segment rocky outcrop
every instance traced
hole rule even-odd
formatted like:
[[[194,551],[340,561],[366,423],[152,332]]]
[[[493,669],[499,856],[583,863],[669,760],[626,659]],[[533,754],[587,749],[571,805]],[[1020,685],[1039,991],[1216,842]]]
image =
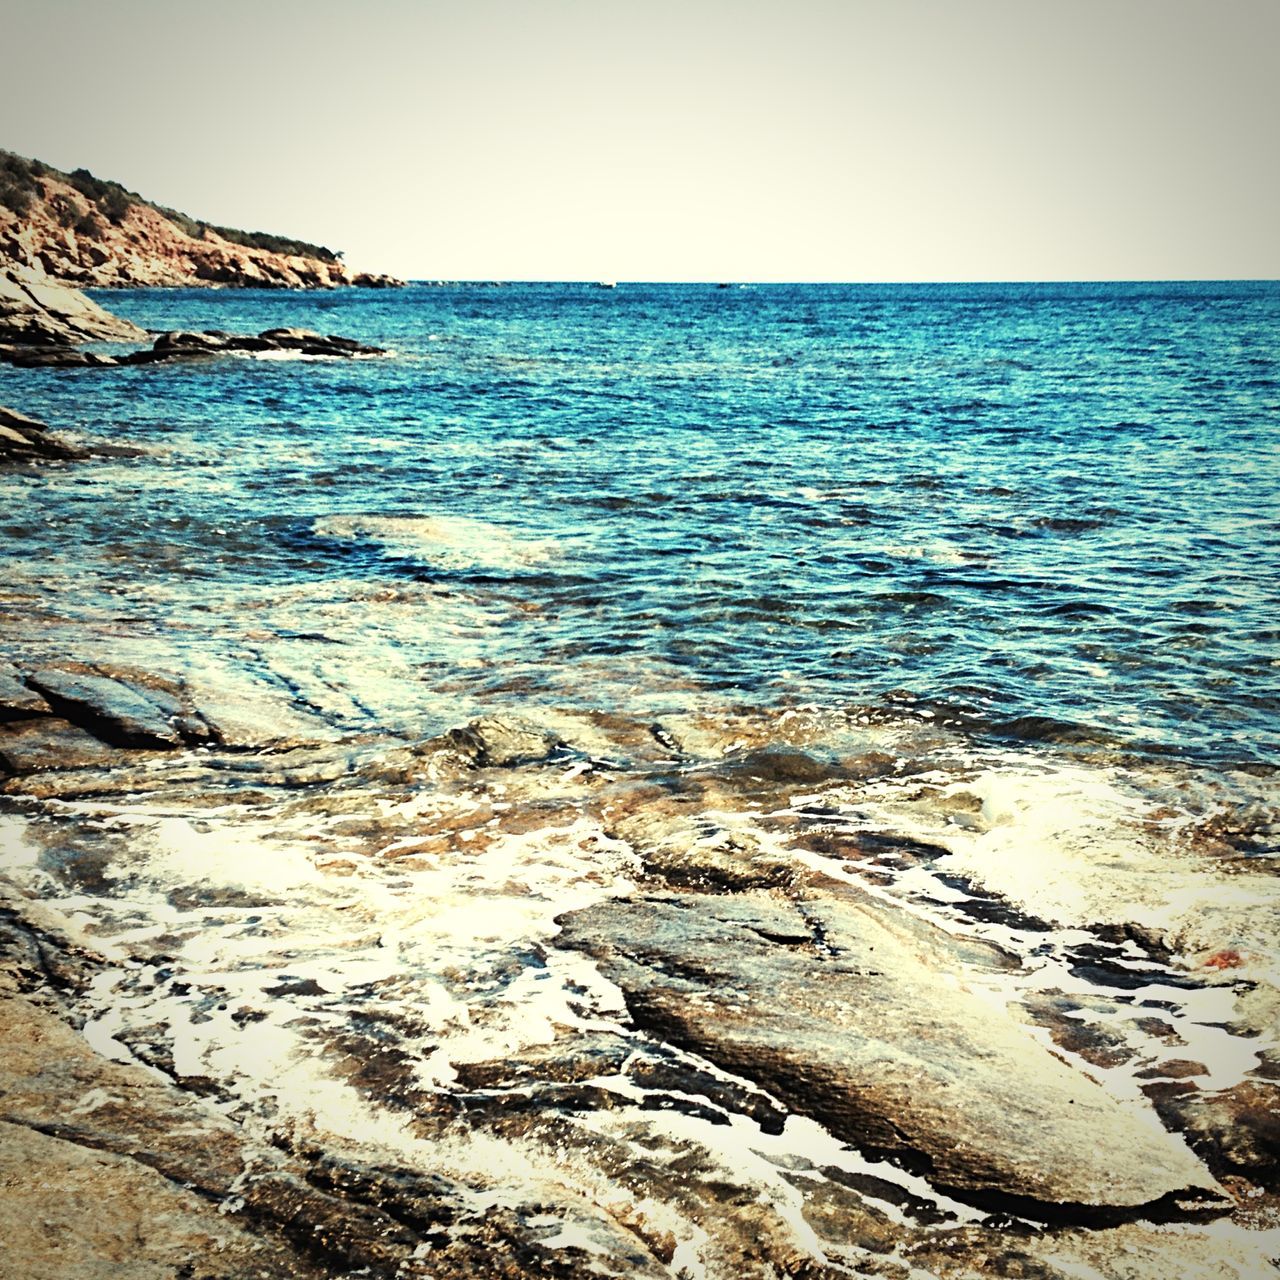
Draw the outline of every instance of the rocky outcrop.
[[[146,332],[130,322],[111,314],[77,290],[47,276],[39,268],[0,263],[0,348],[65,347],[92,340],[140,341]]]
[[[81,349],[79,344],[96,341],[139,343],[149,335],[143,329],[108,312],[83,293],[27,267],[0,267],[0,362],[20,367],[96,368],[155,363],[232,352],[293,351],[303,355],[347,358],[355,356],[384,354],[384,350],[336,335],[324,335],[302,328],[275,328],[256,335],[238,335],[220,331],[161,333],[149,347],[117,355]],[[43,427],[35,421],[7,411],[11,418],[0,418],[0,460],[28,453],[39,455],[44,440],[36,440],[30,432]],[[45,456],[70,456],[53,452]]]
[[[82,351],[70,346],[53,344],[0,347],[0,361],[23,368],[96,368],[143,365],[207,358],[221,354],[240,353],[289,352],[312,357],[347,358],[387,354],[384,349],[338,335],[325,335],[306,329],[290,328],[268,330],[256,335],[241,335],[220,331],[173,331],[160,334],[151,346],[118,355]]]
[[[0,263],[24,267],[84,287],[175,286],[203,285],[276,288],[393,287],[404,283],[390,276],[354,271],[328,250],[272,237],[218,229],[156,206],[113,183],[104,182],[82,172],[68,176],[36,162],[0,154],[24,176],[16,194],[8,197],[20,210],[0,201]],[[255,239],[290,247],[290,251],[255,246]]]
[[[906,935],[871,905],[816,892],[794,902],[757,892],[725,896],[662,894],[606,903],[565,917],[561,945],[588,953],[622,990],[636,1024],[762,1087],[864,1151],[892,1159],[960,1199],[1045,1220],[1098,1222],[1224,1207],[1225,1202],[1214,1182],[1181,1141],[1122,1107],[1096,1083],[1048,1052],[1019,1026],[958,985],[939,982],[943,968],[926,941]]]
[[[20,890],[0,910],[0,1118],[14,1171],[75,1188],[101,1207],[91,1222],[51,1215],[64,1252],[23,1224],[34,1203],[25,1182],[0,1201],[0,1223],[33,1273],[70,1278],[92,1258],[117,1268],[127,1236],[131,1274],[164,1276],[159,1257],[207,1276],[363,1273],[374,1277],[729,1276],[1037,1277],[1262,1275],[1274,1210],[1274,1091],[1261,1069],[1233,1088],[1204,1074],[1213,1056],[1164,1029],[1149,1070],[1135,1040],[1126,1060],[1152,1106],[1100,1073],[1115,1057],[1068,1047],[1028,999],[1065,1022],[1095,1006],[1109,1031],[1153,1021],[1153,1006],[1048,986],[1022,961],[1043,962],[1045,933],[987,935],[944,913],[917,913],[881,889],[877,866],[925,866],[940,850],[850,832],[829,864],[801,856],[807,827],[832,815],[805,795],[824,778],[872,775],[883,763],[790,716],[772,748],[739,719],[723,726],[594,712],[485,715],[425,740],[363,734],[274,745],[297,686],[273,683],[267,737],[234,727],[228,693],[197,668],[182,676],[60,658],[51,646],[0,671],[0,750],[44,751],[44,765],[0,780],[0,841],[6,803],[37,820],[8,827],[14,853],[0,883]],[[20,1025],[38,1028],[39,1044],[4,1022],[5,928],[12,925]],[[187,751],[164,694],[221,731],[222,740]],[[451,995],[432,1004],[435,938],[446,950]],[[276,1052],[300,1028],[293,1052],[263,1073],[253,1045]],[[1160,984],[1156,1009],[1188,1029]],[[475,928],[482,964],[461,949]],[[148,745],[109,745],[139,732]]]
[[[157,686],[149,688],[94,672],[45,668],[28,677],[27,686],[43,697],[53,711],[90,732],[101,741],[121,747],[162,748],[216,741],[217,731],[176,693]]]
[[[77,459],[87,456],[87,452],[50,434],[46,423],[0,405],[0,464],[8,462],[28,462]],[[0,680],[0,708],[3,704],[4,692],[3,682]],[[0,719],[4,715],[0,709]]]
[[[54,432],[42,421],[0,405],[0,465],[79,460],[92,457],[126,458],[139,456],[142,450],[95,439],[69,441]],[[0,722],[4,719],[4,680],[0,676]]]

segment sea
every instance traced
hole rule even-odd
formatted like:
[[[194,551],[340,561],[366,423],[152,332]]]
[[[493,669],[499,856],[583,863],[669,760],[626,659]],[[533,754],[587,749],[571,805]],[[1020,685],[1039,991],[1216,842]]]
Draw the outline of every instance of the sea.
[[[524,708],[568,697],[648,714],[701,702],[842,705],[908,694],[990,738],[1040,745],[1070,742],[1226,764],[1276,761],[1280,701],[1280,288],[1270,284],[777,286],[521,284],[304,294],[259,291],[151,290],[98,295],[120,313],[151,329],[310,327],[390,348],[389,358],[343,362],[249,359],[120,371],[6,374],[6,397],[56,424],[144,448],[140,461],[6,480],[5,540],[65,598],[51,565],[75,566],[70,612],[120,602],[141,625],[202,618],[181,643],[217,655],[226,649],[225,618],[256,612],[267,629],[325,630],[307,619],[352,587],[420,583],[503,614],[447,629],[358,609],[331,618],[332,665],[361,687],[390,670],[415,672],[418,698],[395,700],[395,715],[444,723],[471,709]],[[387,701],[371,693],[349,727],[385,725]]]
[[[644,284],[414,284],[370,291],[128,290],[94,296],[148,330],[307,328],[358,339],[387,353],[353,360],[245,354],[144,367],[6,371],[0,400],[79,438],[127,446],[133,455],[0,473],[0,605],[11,629],[3,654],[23,668],[68,658],[160,673],[244,707],[262,693],[356,765],[270,783],[230,767],[108,795],[74,790],[7,802],[0,834],[8,883],[123,960],[96,979],[83,1013],[92,1043],[200,1080],[267,1143],[291,1127],[425,1161],[418,1141],[360,1080],[331,1074],[332,1045],[350,1053],[377,990],[380,1038],[411,1064],[415,1088],[450,1096],[465,1066],[535,1053],[576,1027],[635,1037],[622,997],[584,958],[554,950],[564,914],[650,887],[675,845],[723,860],[749,846],[870,892],[882,908],[1003,950],[1010,964],[964,977],[1131,1109],[1169,1056],[1201,1063],[1205,1091],[1237,1089],[1276,1054],[1275,1003],[1236,1004],[1280,983],[1280,283],[855,285]],[[812,1126],[795,1139],[759,1136],[746,1117],[679,1108],[682,1128],[619,1066],[607,1126],[632,1143],[700,1154],[703,1181],[772,1206],[769,1231],[821,1265],[857,1267],[863,1246],[803,1216],[806,1197],[834,1168],[878,1205],[921,1202],[929,1186]],[[675,1243],[670,1275],[736,1275],[715,1214],[592,1165],[604,1113],[592,1113],[554,1159],[534,1144],[500,1176],[523,1186],[547,1177],[637,1202]],[[546,730],[561,744],[536,778],[390,785],[367,762],[486,717]],[[1280,1251],[1280,1235],[1150,1245],[1153,1274],[1216,1274],[1246,1274]],[[150,948],[183,980],[164,990],[137,972]],[[457,1176],[480,1177],[475,1132],[454,1150]],[[1231,1248],[1243,1271],[1213,1270],[1214,1250]],[[1071,1275],[1110,1273],[1085,1250]],[[943,1220],[979,1221],[938,1195]],[[1063,1031],[1061,1009],[1096,1035]]]

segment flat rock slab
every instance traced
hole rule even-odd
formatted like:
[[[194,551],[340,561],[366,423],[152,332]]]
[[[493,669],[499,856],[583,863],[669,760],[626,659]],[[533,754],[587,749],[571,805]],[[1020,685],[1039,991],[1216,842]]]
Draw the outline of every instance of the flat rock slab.
[[[182,746],[183,738],[175,726],[175,720],[182,715],[183,709],[176,699],[155,690],[145,690],[109,677],[89,673],[45,668],[28,677],[29,686],[43,696],[54,710],[109,744],[122,747],[157,748]]]
[[[0,725],[0,772],[19,775],[38,773],[48,770],[71,770],[104,768],[118,761],[118,751],[81,728],[58,718],[46,716]]]
[[[1163,1129],[1154,1113],[1123,1105],[1086,1076],[1053,1055],[997,1006],[966,989],[933,949],[866,902],[818,893],[797,902],[761,891],[731,895],[661,894],[606,903],[563,917],[559,945],[588,953],[621,989],[636,1024],[761,1086],[869,1155],[891,1158],[958,1199],[1049,1221],[1103,1223],[1141,1215],[1175,1218],[1225,1210],[1218,1185],[1180,1139]]]
[[[17,673],[11,668],[0,666],[0,722],[25,719],[50,714],[50,707],[42,696],[26,686]]]

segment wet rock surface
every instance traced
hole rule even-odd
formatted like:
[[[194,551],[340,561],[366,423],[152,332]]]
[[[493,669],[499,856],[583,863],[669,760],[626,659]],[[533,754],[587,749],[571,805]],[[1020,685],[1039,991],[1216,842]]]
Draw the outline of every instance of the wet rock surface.
[[[984,830],[981,809],[937,785],[937,731],[804,715],[639,719],[566,707],[546,716],[481,716],[420,738],[340,734],[304,706],[174,671],[46,658],[4,668],[0,801],[4,1021],[0,1021],[0,1116],[22,1161],[102,1208],[92,1223],[64,1222],[59,1253],[22,1223],[32,1201],[13,1182],[0,1198],[22,1250],[57,1278],[133,1251],[136,1274],[246,1275],[759,1277],[916,1276],[1263,1276],[1280,1213],[1274,1190],[1273,1060],[1261,1028],[1274,1008],[1259,970],[1188,969],[1149,920],[1067,928],[1015,909],[947,864]]]
[[[60,439],[49,431],[47,424],[0,405],[0,464],[14,462],[64,461],[88,457],[87,451]]]
[[[937,959],[919,951],[868,904],[811,897],[792,902],[754,892],[729,898],[680,895],[608,903],[565,918],[560,944],[586,951],[621,988],[637,1024],[756,1083],[868,1152],[896,1159],[956,1197],[1054,1219],[1105,1219],[1109,1211],[1159,1213],[1161,1201],[1178,1216],[1197,1207],[1222,1209],[1226,1203],[1181,1143],[1132,1120],[1102,1089],[1072,1070],[963,989],[942,987]]]
[[[184,741],[208,741],[213,735],[212,728],[185,711],[180,700],[160,689],[145,690],[122,680],[91,672],[43,668],[28,676],[27,685],[43,698],[56,713],[88,730],[102,741],[115,746],[163,748],[180,746]]]
[[[0,360],[25,368],[97,368],[130,367],[195,360],[231,353],[291,353],[312,358],[349,358],[387,354],[384,349],[337,335],[327,335],[304,329],[273,329],[256,335],[234,334],[221,331],[176,331],[159,334],[152,345],[119,355],[84,351],[61,341],[25,342],[21,345],[0,345]]]

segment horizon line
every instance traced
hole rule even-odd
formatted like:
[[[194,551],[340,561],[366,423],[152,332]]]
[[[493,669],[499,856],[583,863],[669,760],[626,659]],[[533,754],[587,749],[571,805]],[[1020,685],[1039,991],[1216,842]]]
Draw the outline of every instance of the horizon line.
[[[437,277],[433,276],[408,276],[406,284],[427,286],[543,284],[581,285],[606,289],[628,285],[707,285],[715,288],[749,286],[783,287],[797,285],[841,286],[994,285],[1219,284],[1280,284],[1280,276],[1064,277],[1060,278],[1036,277],[929,279],[807,279],[699,278],[675,279],[641,278],[611,280],[591,277],[513,276]]]

